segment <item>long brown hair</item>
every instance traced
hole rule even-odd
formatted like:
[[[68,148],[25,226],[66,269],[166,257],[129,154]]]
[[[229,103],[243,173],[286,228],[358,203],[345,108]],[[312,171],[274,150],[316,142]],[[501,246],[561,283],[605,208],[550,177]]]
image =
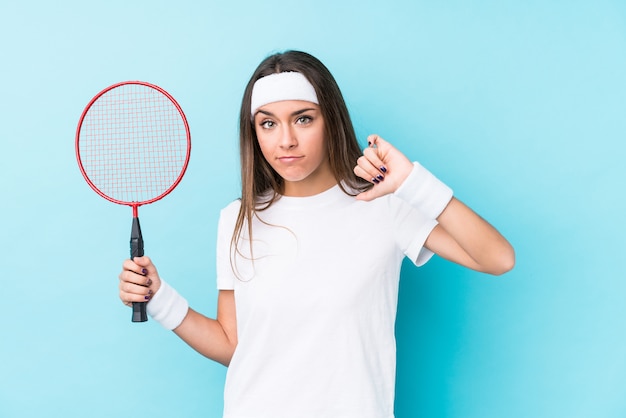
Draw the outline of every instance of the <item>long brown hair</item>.
[[[260,63],[250,79],[244,91],[239,118],[240,128],[239,136],[242,190],[241,205],[231,241],[231,255],[233,247],[238,254],[238,243],[245,226],[250,240],[250,252],[252,256],[252,218],[256,212],[267,208],[283,194],[284,181],[273,169],[263,156],[259,146],[251,113],[251,97],[254,84],[258,79],[274,73],[289,72],[298,72],[304,75],[313,86],[316,92],[325,126],[325,134],[330,167],[339,185],[346,194],[354,194],[369,188],[371,184],[356,176],[352,170],[361,152],[345,101],[333,76],[323,63],[311,55],[305,52],[289,50],[269,56]]]

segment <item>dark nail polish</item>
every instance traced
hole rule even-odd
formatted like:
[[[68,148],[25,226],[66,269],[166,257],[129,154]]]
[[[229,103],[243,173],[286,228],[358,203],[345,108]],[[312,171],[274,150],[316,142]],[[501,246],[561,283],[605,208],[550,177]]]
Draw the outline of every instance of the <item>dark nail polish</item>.
[[[380,183],[380,181],[376,178],[372,178],[372,180],[370,180],[376,184]]]
[[[144,275],[148,273],[146,272],[148,272],[146,268],[142,268],[142,274],[144,274]]]
[[[385,180],[383,179],[385,178],[381,175],[377,175],[377,176],[376,178],[381,181]]]
[[[149,297],[151,296],[148,295],[144,296],[145,301],[146,300],[149,300],[151,298]]]
[[[153,291],[150,289],[149,288],[148,294],[151,295],[153,294]]]
[[[152,280],[150,279],[148,279],[146,283],[147,286],[150,286],[152,284]]]
[[[380,169],[381,172],[385,173],[387,172],[387,168],[385,166],[381,166]]]

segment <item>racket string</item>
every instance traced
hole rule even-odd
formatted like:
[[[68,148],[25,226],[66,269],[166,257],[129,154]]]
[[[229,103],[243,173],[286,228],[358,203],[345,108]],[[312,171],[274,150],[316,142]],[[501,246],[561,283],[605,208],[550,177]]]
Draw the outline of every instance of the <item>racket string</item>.
[[[112,199],[124,202],[145,202],[166,194],[177,181],[186,167],[188,152],[188,134],[186,124],[179,108],[166,96],[153,88],[139,84],[125,84],[108,91],[97,99],[84,116],[80,132],[79,152],[85,174],[96,188]]]

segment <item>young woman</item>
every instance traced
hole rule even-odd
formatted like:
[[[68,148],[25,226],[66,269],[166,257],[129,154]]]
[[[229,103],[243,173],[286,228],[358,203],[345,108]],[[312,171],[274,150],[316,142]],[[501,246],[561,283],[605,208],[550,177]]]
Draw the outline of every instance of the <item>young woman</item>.
[[[419,267],[435,254],[472,269],[499,276],[514,266],[514,250],[500,233],[455,197],[452,190],[419,164],[409,161],[401,152],[377,135],[369,136],[367,149],[360,151],[342,94],[329,71],[319,60],[303,52],[289,51],[269,56],[259,66],[246,87],[240,112],[240,137],[242,196],[222,210],[219,222],[217,248],[218,313],[213,320],[189,308],[185,299],[161,279],[148,256],[125,261],[120,276],[120,299],[126,304],[148,300],[148,314],[205,356],[230,367],[226,379],[224,418],[338,417],[393,418],[396,350],[394,330],[401,260],[407,256]]]

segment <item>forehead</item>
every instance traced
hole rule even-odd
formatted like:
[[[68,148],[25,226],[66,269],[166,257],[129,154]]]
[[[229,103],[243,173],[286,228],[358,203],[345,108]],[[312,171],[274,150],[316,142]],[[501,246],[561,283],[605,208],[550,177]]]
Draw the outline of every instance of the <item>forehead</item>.
[[[290,115],[292,114],[309,110],[320,111],[320,106],[312,102],[300,100],[286,100],[266,104],[262,106],[258,109],[257,114],[270,114],[278,116],[285,114]]]

